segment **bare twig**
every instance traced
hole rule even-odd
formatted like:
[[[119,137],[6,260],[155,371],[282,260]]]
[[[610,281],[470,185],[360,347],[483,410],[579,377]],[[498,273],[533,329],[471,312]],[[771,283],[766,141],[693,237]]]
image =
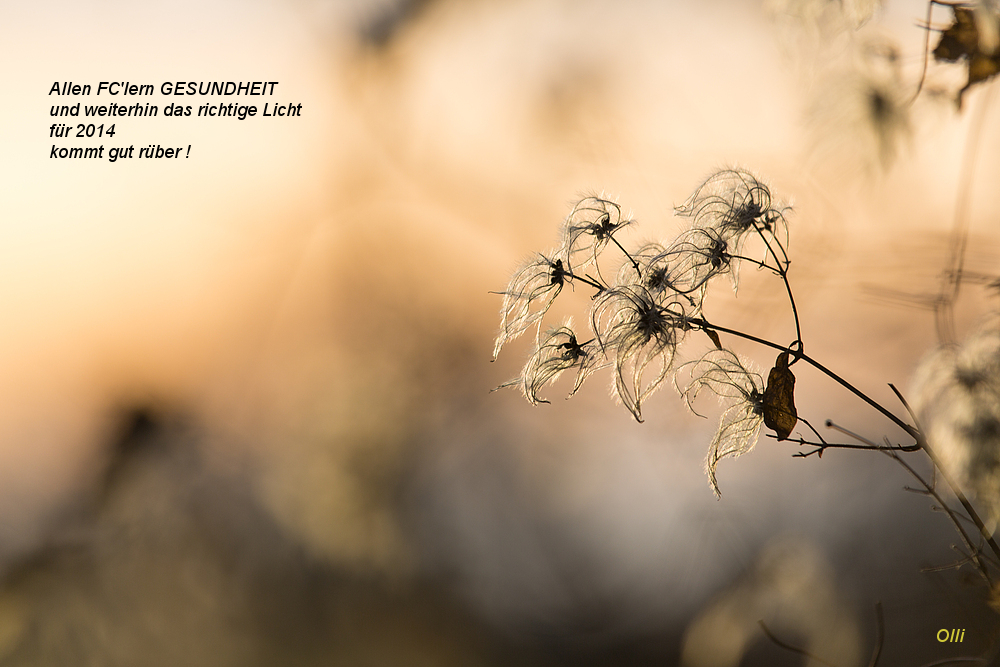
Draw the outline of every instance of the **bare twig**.
[[[835,664],[818,657],[802,648],[789,644],[779,639],[768,629],[763,620],[759,620],[758,622],[764,633],[771,641],[780,647],[792,652],[802,655],[820,663],[833,667],[837,667]]]
[[[988,585],[992,586],[992,581],[985,563],[981,557],[981,553],[973,544],[971,538],[957,518],[956,513],[950,509],[933,486],[927,482],[908,464],[904,461],[893,451],[885,451],[886,455],[894,459],[912,475],[942,507],[958,532],[982,576]]]
[[[931,461],[935,470],[939,473],[965,510],[968,516],[976,526],[981,537],[989,546],[995,557],[1000,561],[1000,547],[971,503],[957,484],[943,467],[935,452],[930,447],[919,426],[919,422],[906,400],[893,384],[889,384],[891,388],[897,396],[917,426],[914,435],[920,447],[924,450]],[[935,497],[946,510],[957,526],[959,525],[953,513],[936,493]],[[918,477],[923,485],[928,486],[923,480]],[[902,464],[898,456],[893,456]],[[967,546],[972,549],[971,545],[967,541]],[[977,563],[982,564],[977,556]],[[905,465],[912,473],[912,469]]]
[[[974,556],[971,554],[966,554],[959,549],[956,545],[952,545],[952,549],[963,555],[963,557],[957,561],[945,565],[924,567],[919,570],[923,573],[927,573],[944,571],[953,569],[957,570],[967,563],[974,562]]]
[[[881,601],[877,601],[875,605],[877,628],[877,633],[876,645],[869,663],[869,667],[877,667],[884,641],[884,616]]]

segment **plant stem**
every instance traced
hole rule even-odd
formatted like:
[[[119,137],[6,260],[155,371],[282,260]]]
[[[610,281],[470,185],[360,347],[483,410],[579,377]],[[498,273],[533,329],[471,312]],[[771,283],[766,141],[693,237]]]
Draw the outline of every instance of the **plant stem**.
[[[782,345],[747,333],[713,324],[701,318],[690,318],[690,322],[698,326],[733,335],[782,351],[788,352],[815,368],[847,389],[896,424],[912,437],[917,440],[918,431],[852,385],[840,376],[807,355],[803,352],[791,350],[788,346]]]
[[[918,427],[916,439],[921,448],[926,452],[932,463],[940,473],[979,530],[982,537],[986,540],[996,557],[1000,562],[1000,547],[986,527],[982,520],[960,488],[950,477],[942,466],[934,451],[930,447],[919,426],[917,418],[907,401],[895,386],[890,383],[889,385]]]
[[[771,255],[775,260],[778,272],[784,283],[792,312],[796,330],[796,341],[802,344],[800,323],[795,302],[789,281],[787,275],[787,270],[790,263],[784,248],[774,236],[772,231],[772,237],[781,249],[784,258],[784,262],[779,258],[764,234],[763,230],[754,221],[754,226]],[[799,354],[796,359],[803,358],[803,355]]]

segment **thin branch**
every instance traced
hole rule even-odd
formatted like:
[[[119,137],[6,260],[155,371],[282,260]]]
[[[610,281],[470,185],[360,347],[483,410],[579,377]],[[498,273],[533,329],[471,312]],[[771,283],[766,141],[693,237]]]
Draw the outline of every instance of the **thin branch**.
[[[640,267],[636,260],[632,256],[618,241],[613,235],[609,235],[609,237],[614,244],[622,251],[631,263],[636,273],[641,275]]]
[[[785,286],[793,316],[796,332],[796,340],[799,344],[800,350],[789,365],[795,363],[801,356],[802,337],[798,313],[789,280],[788,279],[787,272],[790,261],[784,248],[778,240],[772,236],[775,242],[781,250],[785,260],[783,264],[768,241],[761,228],[757,225],[755,220],[754,226],[771,255],[775,260],[781,278]]]
[[[911,474],[945,510],[966,547],[972,555],[973,560],[988,585],[992,587],[992,581],[978,549],[974,546],[970,537],[958,519],[954,511],[950,510],[935,488],[929,484],[908,464],[904,461],[894,452],[886,450],[885,454],[895,460]]]
[[[935,468],[964,508],[968,516],[976,526],[980,535],[990,547],[995,557],[1000,561],[1000,547],[971,503],[956,482],[952,480],[949,474],[941,464],[940,460],[927,441],[919,427],[919,422],[904,397],[891,383],[891,388],[909,413],[914,422],[918,426],[915,436],[917,442],[926,453]],[[935,496],[939,503],[946,508],[954,521],[954,516],[940,497]]]
[[[877,635],[876,645],[871,659],[869,663],[869,667],[876,667],[881,654],[885,636],[884,619],[882,604],[879,600],[875,605],[876,614],[877,630],[876,637]]]
[[[923,62],[921,76],[916,90],[913,96],[906,106],[910,106],[914,103],[922,89],[926,74],[928,62],[929,45],[930,39],[932,11],[934,4],[936,4],[935,0],[931,0],[928,4],[927,15],[925,30],[925,41],[923,53]]]
[[[799,654],[831,667],[837,667],[835,664],[825,660],[803,649],[787,643],[779,639],[768,629],[763,620],[759,620],[758,622],[764,633],[771,641],[780,647],[792,652]]]
[[[781,273],[780,269],[770,265],[765,262],[741,255],[733,255],[726,252],[726,257],[746,262],[754,265],[759,269],[766,269],[772,272],[776,275],[780,277]]]
[[[955,515],[960,519],[964,521],[973,526],[975,526],[975,522],[968,517],[962,514],[956,512]],[[949,507],[932,506],[932,511],[943,512],[954,511]]]
[[[819,438],[820,442],[824,444],[828,444],[825,439],[812,425],[809,421],[802,417],[798,417],[798,421],[805,423],[808,428]]]
[[[954,8],[968,6],[968,3],[960,1],[955,2],[951,2],[944,0],[929,0],[925,30],[925,43],[923,53],[923,62],[921,76],[916,90],[913,96],[909,101],[906,106],[910,106],[914,103],[922,89],[925,79],[927,70],[929,49],[930,33],[935,30],[931,26],[932,10],[933,6],[937,5]]]
[[[564,274],[572,280],[578,280],[598,290],[598,293],[604,292],[607,288],[597,281],[589,277],[579,276],[566,269]]]
[[[826,427],[837,431],[866,444],[868,449],[883,449],[883,447],[862,436],[836,424],[828,418],[825,423]]]
[[[806,458],[815,454],[822,456],[823,451],[827,449],[847,449],[867,451],[881,451],[888,450],[908,452],[916,451],[918,449],[914,446],[877,446],[861,444],[818,442],[810,441],[801,437],[795,438],[786,438],[785,441],[794,443],[800,446],[811,446],[817,449],[807,452],[798,452],[792,455],[795,457]],[[766,436],[777,440],[777,436],[769,432]]]
[[[919,572],[926,573],[938,572],[955,569],[955,570],[959,569],[964,565],[968,563],[974,563],[974,556],[970,554],[966,554],[959,549],[956,545],[952,545],[952,548],[964,556],[959,560],[945,565],[922,567]]]
[[[689,322],[694,325],[737,336],[781,351],[788,352],[807,363],[851,392],[861,399],[913,437],[917,436],[917,429],[905,422],[862,392],[838,375],[801,351],[793,350],[794,344],[790,346],[784,346],[762,338],[736,330],[713,324],[702,318],[689,318]]]

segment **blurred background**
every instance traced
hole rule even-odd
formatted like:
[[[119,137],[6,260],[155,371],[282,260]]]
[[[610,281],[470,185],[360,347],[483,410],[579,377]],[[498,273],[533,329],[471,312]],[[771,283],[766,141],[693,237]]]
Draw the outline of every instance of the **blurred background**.
[[[857,451],[793,460],[796,446],[763,437],[754,453],[719,466],[722,500],[715,500],[702,468],[718,412],[699,420],[667,386],[649,401],[642,425],[608,397],[609,374],[592,377],[573,401],[561,401],[564,382],[548,390],[553,404],[533,407],[514,391],[489,392],[518,373],[530,343],[519,339],[490,364],[503,288],[519,260],[555,245],[558,226],[576,199],[598,191],[616,198],[638,221],[622,242],[669,239],[683,227],[673,211],[713,169],[737,163],[757,171],[789,202],[791,274],[808,352],[902,416],[887,382],[902,387],[938,334],[925,297],[938,293],[959,223],[967,228],[966,272],[994,277],[1000,264],[1000,106],[993,82],[973,87],[955,104],[963,66],[932,63],[918,99],[927,5],[903,0],[711,0],[695,3],[642,0],[274,0],[150,3],[50,1],[0,4],[2,183],[0,236],[0,665],[800,665],[808,660],[767,640],[760,626],[838,666],[867,664],[877,641],[875,604],[885,611],[882,664],[918,664],[958,656],[995,655],[1000,623],[969,568],[921,571],[957,561],[957,535],[928,499],[902,490],[914,481],[888,458]],[[231,81],[279,81],[273,102],[303,104],[300,118],[120,118],[106,146],[192,146],[190,156],[172,160],[52,160],[49,147],[91,144],[47,137],[52,105],[105,100],[48,96],[52,83]],[[744,271],[738,300],[720,285],[705,306],[714,321],[781,341],[795,336],[781,284],[760,272]],[[825,378],[796,366],[798,411],[817,425],[828,417],[876,440],[902,434]],[[957,335],[998,305],[996,289],[968,282],[954,310]],[[590,294],[578,289],[562,309],[584,322]],[[774,361],[767,350],[733,343],[765,370]],[[966,629],[962,644],[938,643],[941,628]],[[951,11],[938,7],[932,24],[947,27]],[[693,339],[684,353],[696,356],[709,342]]]

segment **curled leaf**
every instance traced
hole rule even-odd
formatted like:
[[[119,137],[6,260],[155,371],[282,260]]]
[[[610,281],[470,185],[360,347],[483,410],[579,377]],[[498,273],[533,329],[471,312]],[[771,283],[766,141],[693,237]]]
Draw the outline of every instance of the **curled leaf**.
[[[797,423],[797,414],[794,402],[794,388],[795,378],[788,366],[789,355],[787,351],[778,355],[774,366],[769,373],[767,384],[763,396],[763,419],[766,426],[776,432],[778,440],[786,440]]]

